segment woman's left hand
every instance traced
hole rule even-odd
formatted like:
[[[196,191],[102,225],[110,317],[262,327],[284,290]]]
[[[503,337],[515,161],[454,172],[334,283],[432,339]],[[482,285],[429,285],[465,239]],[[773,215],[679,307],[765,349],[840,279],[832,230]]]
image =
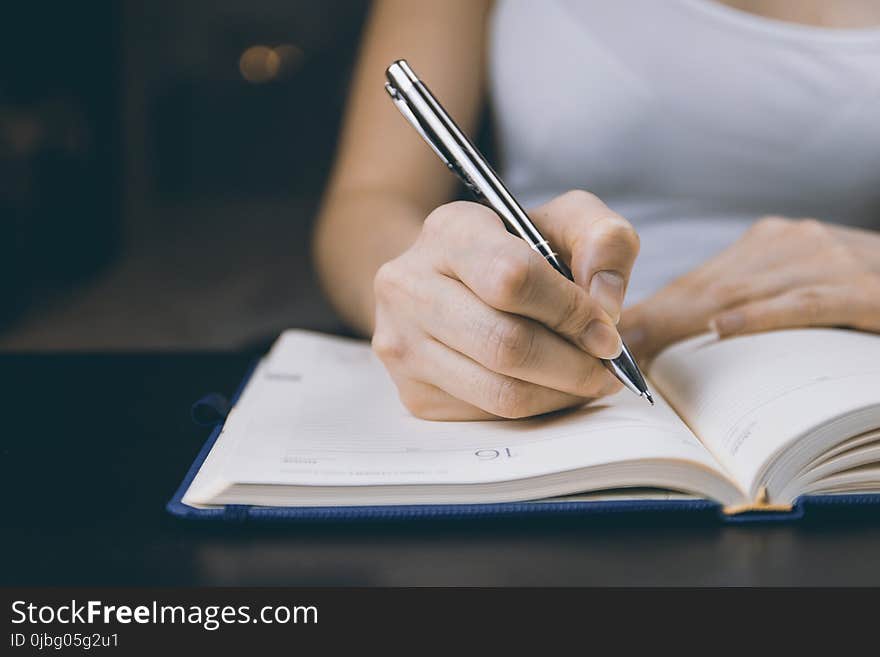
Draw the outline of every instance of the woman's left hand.
[[[734,244],[693,271],[679,278],[645,301],[624,311],[619,327],[624,339],[638,358],[648,360],[670,343],[710,330],[722,337],[777,329],[812,326],[843,326],[880,333],[880,233],[828,224],[812,219],[795,220],[779,217],[767,217],[758,221]]]

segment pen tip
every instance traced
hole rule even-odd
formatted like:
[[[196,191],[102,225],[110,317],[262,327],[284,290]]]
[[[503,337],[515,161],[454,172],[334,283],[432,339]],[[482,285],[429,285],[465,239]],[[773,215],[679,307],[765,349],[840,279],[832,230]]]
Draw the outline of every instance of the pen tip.
[[[653,407],[655,403],[651,394],[649,391],[646,391],[642,394]]]

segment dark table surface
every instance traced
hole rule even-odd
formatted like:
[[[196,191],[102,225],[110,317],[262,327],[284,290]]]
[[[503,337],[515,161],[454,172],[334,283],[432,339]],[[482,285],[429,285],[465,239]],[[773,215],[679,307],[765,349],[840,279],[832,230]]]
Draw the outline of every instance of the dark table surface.
[[[0,354],[2,385],[0,424],[0,489],[4,505],[0,520],[0,585],[639,585],[880,584],[880,513],[852,511],[817,513],[797,524],[722,526],[712,516],[622,516],[610,519],[509,520],[405,523],[373,525],[316,524],[288,527],[223,526],[181,521],[166,514],[164,507],[208,433],[190,422],[189,404],[208,391],[231,393],[255,354],[194,353],[190,354],[72,355]]]

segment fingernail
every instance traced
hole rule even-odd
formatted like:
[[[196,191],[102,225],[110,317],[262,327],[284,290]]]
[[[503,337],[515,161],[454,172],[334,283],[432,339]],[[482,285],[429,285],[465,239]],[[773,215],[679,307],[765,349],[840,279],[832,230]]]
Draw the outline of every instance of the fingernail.
[[[590,296],[594,298],[611,317],[616,324],[619,320],[621,308],[623,301],[625,284],[622,275],[613,271],[599,271],[592,277],[589,290]]]
[[[719,316],[710,321],[710,328],[719,336],[727,335],[739,332],[745,325],[745,316],[739,312],[731,312]]]
[[[622,341],[617,331],[610,325],[598,319],[594,319],[588,325],[582,337],[582,344],[587,351],[596,357],[608,359],[618,356],[622,350]]]

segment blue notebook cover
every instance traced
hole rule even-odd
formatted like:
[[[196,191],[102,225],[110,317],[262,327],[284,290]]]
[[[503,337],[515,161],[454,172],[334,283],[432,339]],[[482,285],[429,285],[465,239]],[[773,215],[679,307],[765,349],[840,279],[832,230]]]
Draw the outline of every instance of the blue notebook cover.
[[[288,523],[323,521],[381,521],[398,520],[538,516],[594,516],[624,513],[703,513],[729,523],[794,521],[802,518],[810,507],[871,507],[880,510],[880,494],[807,495],[798,498],[789,510],[752,510],[734,514],[725,513],[722,506],[715,501],[703,499],[650,499],[542,502],[534,501],[480,504],[407,505],[316,507],[273,507],[246,505],[227,505],[221,508],[199,509],[183,504],[182,498],[221,432],[226,414],[237,401],[256,366],[256,362],[246,374],[229,404],[218,394],[207,395],[193,406],[193,419],[200,424],[214,427],[165,509],[173,515],[183,519],[235,522]]]

